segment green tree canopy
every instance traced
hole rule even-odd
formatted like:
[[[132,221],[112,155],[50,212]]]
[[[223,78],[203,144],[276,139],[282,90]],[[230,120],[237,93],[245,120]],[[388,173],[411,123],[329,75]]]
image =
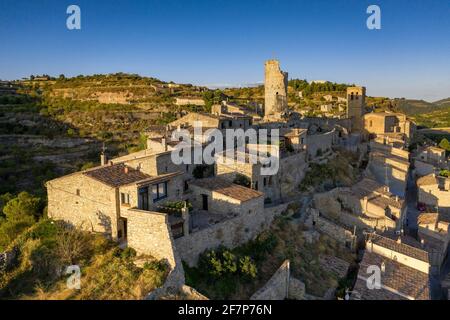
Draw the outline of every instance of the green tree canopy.
[[[450,142],[445,138],[444,138],[440,141],[439,146],[443,149],[444,149],[448,152],[450,152]]]
[[[36,218],[40,216],[42,207],[41,199],[30,194],[26,192],[21,192],[17,197],[12,199],[7,202],[3,209],[5,215],[7,220],[13,220],[19,217],[28,216]]]

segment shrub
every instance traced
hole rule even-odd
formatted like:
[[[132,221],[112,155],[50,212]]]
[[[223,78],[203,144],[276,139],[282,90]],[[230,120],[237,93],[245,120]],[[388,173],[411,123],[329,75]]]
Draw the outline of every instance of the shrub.
[[[247,176],[237,173],[233,181],[233,183],[247,187],[249,187],[251,186],[251,182],[249,178]]]
[[[251,260],[249,256],[245,256],[245,257],[240,258],[239,262],[240,264],[240,269],[243,275],[248,278],[256,278],[257,274],[257,268],[255,263]]]
[[[126,247],[121,253],[121,257],[124,259],[128,259],[132,258],[136,256],[136,252],[133,248],[129,247]]]
[[[39,197],[35,197],[30,194],[26,192],[22,192],[15,198],[9,200],[3,208],[3,211],[7,219],[12,219],[16,217],[27,215],[27,216],[38,217],[41,215],[41,211],[42,207],[41,199]]]

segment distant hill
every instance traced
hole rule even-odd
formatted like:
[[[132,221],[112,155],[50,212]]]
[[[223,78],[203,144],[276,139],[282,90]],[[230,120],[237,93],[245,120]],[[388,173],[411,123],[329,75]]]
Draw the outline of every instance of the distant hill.
[[[403,99],[394,99],[393,104],[394,108],[401,112],[411,116],[413,115],[429,113],[445,109],[450,107],[450,99],[439,100],[442,103],[434,102],[428,102],[423,100]]]
[[[445,98],[447,99],[443,99],[433,102],[433,104],[438,105],[444,107],[450,107],[450,98]]]

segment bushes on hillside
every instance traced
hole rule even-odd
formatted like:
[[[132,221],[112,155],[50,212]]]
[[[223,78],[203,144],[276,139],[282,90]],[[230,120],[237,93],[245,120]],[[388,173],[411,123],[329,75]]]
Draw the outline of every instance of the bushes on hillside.
[[[3,217],[0,221],[0,251],[7,247],[18,236],[25,230],[32,226],[42,214],[42,203],[41,199],[26,192],[22,192],[16,197],[14,197],[8,193],[1,196],[0,203],[3,215]]]
[[[247,187],[249,187],[251,186],[251,182],[249,178],[247,176],[237,173],[233,181],[233,183]]]
[[[136,252],[130,248],[123,250],[111,241],[107,240],[104,236],[81,231],[47,219],[42,219],[18,238],[10,245],[19,252],[18,260],[12,269],[0,274],[0,297],[5,298],[50,299],[141,299],[151,291],[163,284],[168,270],[167,265],[161,261],[157,261],[150,257],[140,257],[145,263],[143,268],[137,267],[134,263]],[[81,270],[81,290],[69,289],[66,284],[67,276],[64,271],[71,265],[78,265]]]
[[[192,268],[186,265],[184,267],[186,274],[186,283],[205,293],[209,297],[213,299],[226,299],[234,296],[242,287],[251,288],[255,281],[259,276],[258,269],[258,265],[264,262],[267,255],[273,250],[276,245],[276,239],[271,233],[263,233],[254,240],[250,241],[243,245],[231,250],[224,247],[220,247],[214,250],[205,251],[199,258],[198,267]]]

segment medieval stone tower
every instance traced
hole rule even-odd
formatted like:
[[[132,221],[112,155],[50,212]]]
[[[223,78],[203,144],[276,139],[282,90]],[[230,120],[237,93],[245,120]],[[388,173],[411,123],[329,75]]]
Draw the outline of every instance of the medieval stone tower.
[[[280,114],[287,109],[287,99],[288,77],[288,73],[280,70],[279,61],[275,60],[268,60],[265,64],[265,110],[264,114],[266,118],[267,117],[275,115]]]
[[[352,131],[361,131],[364,127],[363,116],[365,112],[365,107],[366,87],[347,87],[347,117],[351,119]]]

